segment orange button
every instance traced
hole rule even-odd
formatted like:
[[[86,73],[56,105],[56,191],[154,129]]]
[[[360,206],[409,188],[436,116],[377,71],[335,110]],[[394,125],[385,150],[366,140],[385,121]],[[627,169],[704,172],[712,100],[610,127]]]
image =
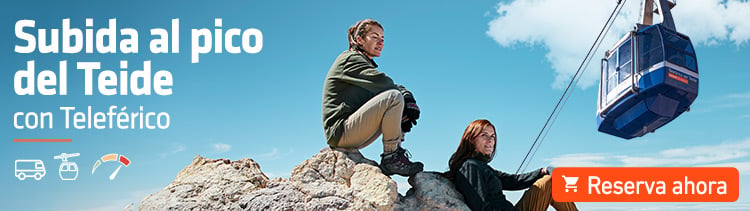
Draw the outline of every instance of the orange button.
[[[733,202],[737,200],[739,195],[739,173],[737,169],[732,167],[559,167],[554,170],[552,177],[553,200],[561,202]]]

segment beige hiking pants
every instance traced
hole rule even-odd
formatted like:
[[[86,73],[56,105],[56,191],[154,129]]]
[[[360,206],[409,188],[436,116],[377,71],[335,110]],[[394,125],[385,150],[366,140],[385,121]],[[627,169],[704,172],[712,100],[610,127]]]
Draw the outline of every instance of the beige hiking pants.
[[[552,181],[551,176],[545,174],[545,176],[537,180],[529,189],[525,191],[523,195],[516,205],[516,209],[522,211],[530,210],[534,211],[539,210],[546,210],[550,205],[554,208],[559,211],[573,210],[574,211],[578,210],[573,202],[557,202],[552,199]]]
[[[371,144],[382,134],[384,152],[394,152],[403,138],[403,133],[401,129],[401,122],[404,104],[403,95],[397,90],[393,89],[382,92],[371,99],[364,104],[347,118],[344,123],[344,131],[337,147],[344,148],[361,149]]]

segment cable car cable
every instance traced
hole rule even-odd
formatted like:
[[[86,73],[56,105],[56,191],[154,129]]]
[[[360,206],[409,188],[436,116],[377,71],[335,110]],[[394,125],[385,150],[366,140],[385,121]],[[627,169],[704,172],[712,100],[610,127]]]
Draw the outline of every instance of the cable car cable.
[[[566,97],[567,93],[574,84],[582,69],[589,59],[589,57],[594,49],[598,44],[603,36],[602,36],[609,27],[614,21],[614,19],[621,9],[623,4],[626,0],[618,0],[616,6],[613,10],[605,24],[592,45],[588,51],[584,59],[579,66],[578,69],[567,86],[563,94],[558,101],[552,112],[547,119],[542,129],[539,133],[535,140],[523,159],[516,172],[517,175],[521,169],[524,165],[528,159],[530,163],[531,158],[529,156],[534,148],[539,141],[541,146],[540,138],[544,132],[546,138],[545,128],[548,132],[548,125],[551,126],[550,122],[554,115],[556,119],[556,112],[559,116],[558,108],[562,109],[561,108],[561,104]]]
[[[530,162],[535,156],[540,147],[548,134],[550,130],[549,129],[544,132],[544,134],[540,140],[539,143],[538,147],[535,148],[529,159],[529,162],[526,162],[525,166],[523,167],[522,172],[525,172],[531,162]],[[590,56],[583,68],[582,73],[583,74],[578,75],[578,77],[574,79],[576,81],[573,85],[573,87],[577,86],[577,84],[587,69],[587,68],[592,60]],[[561,105],[561,108],[565,106],[568,100],[572,94],[568,94],[565,98]],[[600,46],[603,42],[599,42],[594,49],[594,53],[591,55],[596,55]],[[550,123],[551,125],[554,124],[560,113],[561,112],[557,112]],[[603,37],[607,37],[606,36],[611,28],[612,24],[609,24],[609,25],[605,31]],[[619,10],[615,16],[619,15]],[[621,6],[620,9],[622,8]]]

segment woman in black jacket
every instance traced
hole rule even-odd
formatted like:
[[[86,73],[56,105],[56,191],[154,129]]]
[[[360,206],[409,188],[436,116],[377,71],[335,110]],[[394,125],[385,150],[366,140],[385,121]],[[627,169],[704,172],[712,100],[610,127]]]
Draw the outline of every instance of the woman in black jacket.
[[[496,170],[488,165],[495,155],[497,137],[495,131],[495,127],[487,120],[482,119],[471,122],[466,128],[456,152],[452,155],[449,161],[449,171],[447,175],[454,183],[459,191],[463,194],[466,204],[473,210],[546,210],[551,205],[557,210],[578,210],[573,202],[556,202],[552,199],[551,186],[550,168],[544,168],[521,174],[510,174]],[[515,205],[506,199],[503,190],[521,190],[529,188]]]

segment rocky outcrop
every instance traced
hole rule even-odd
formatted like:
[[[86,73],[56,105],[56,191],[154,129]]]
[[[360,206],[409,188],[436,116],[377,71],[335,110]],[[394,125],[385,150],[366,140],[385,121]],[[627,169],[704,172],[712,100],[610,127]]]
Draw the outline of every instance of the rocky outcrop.
[[[259,165],[254,161],[247,158],[232,162],[226,159],[211,160],[200,156],[196,156],[192,163],[179,172],[175,180],[165,188],[158,192],[147,196],[141,203],[138,210],[163,210],[167,209],[188,210],[198,209],[201,210],[228,210],[239,209],[237,202],[242,195],[266,187],[269,180],[267,176],[261,171]]]
[[[413,188],[409,190],[400,202],[395,205],[394,210],[463,210],[470,211],[470,208],[463,202],[463,197],[455,188],[454,184],[440,174],[436,172],[421,172],[409,178],[409,182]]]
[[[254,210],[286,210],[290,209],[301,210],[391,210],[398,199],[397,185],[394,181],[380,172],[379,168],[365,164],[356,164],[342,153],[325,149],[318,154],[296,166],[292,171],[289,179],[279,179],[272,181],[268,188],[247,194],[240,199],[240,206],[245,209]]]
[[[277,178],[270,180],[261,172],[257,163],[249,158],[231,162],[224,159],[212,160],[197,156],[192,163],[180,172],[172,183],[162,190],[147,197],[142,201],[139,210],[189,209],[208,210],[469,210],[463,202],[461,194],[456,191],[451,182],[434,172],[422,172],[410,178],[409,182],[413,187],[404,197],[398,194],[396,182],[382,173],[378,167],[366,164],[357,164],[342,153],[325,148],[311,158],[294,167],[289,178]]]

